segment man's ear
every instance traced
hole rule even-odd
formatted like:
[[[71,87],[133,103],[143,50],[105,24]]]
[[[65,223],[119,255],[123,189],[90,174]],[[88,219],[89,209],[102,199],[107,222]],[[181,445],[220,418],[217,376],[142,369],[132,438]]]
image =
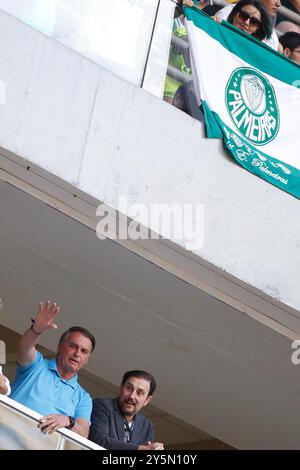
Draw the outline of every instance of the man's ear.
[[[146,400],[143,406],[143,407],[147,406],[150,401],[151,401],[152,397],[152,396],[149,395]]]
[[[291,50],[287,47],[285,49],[284,47],[283,53],[286,57],[290,58],[291,54]]]

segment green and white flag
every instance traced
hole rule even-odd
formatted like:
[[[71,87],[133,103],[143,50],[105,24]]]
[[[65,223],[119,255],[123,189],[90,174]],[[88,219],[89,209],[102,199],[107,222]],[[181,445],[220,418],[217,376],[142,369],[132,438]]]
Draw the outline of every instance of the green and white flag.
[[[185,8],[186,24],[189,38],[194,82],[196,90],[201,97],[206,123],[208,137],[224,139],[225,146],[238,162],[246,169],[295,196],[300,197],[300,66],[248,35],[238,30],[226,22],[219,24],[200,11],[194,8]]]

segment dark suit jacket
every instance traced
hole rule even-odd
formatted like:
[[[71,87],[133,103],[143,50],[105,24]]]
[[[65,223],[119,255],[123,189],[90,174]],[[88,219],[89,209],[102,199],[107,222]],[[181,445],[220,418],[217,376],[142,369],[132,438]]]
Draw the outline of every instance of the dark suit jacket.
[[[89,439],[101,446],[109,450],[136,450],[140,444],[143,444],[154,440],[155,433],[154,426],[146,417],[138,413],[135,416],[135,422],[130,443],[124,442],[124,418],[120,411],[117,399],[107,398],[98,398],[93,401],[93,407]]]

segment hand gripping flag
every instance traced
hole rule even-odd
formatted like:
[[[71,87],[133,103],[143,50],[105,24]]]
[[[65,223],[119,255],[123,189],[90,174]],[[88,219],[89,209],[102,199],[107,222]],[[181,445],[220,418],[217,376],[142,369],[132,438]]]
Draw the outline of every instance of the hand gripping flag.
[[[219,24],[196,8],[185,8],[186,23],[189,39],[194,82],[197,96],[201,96],[206,125],[207,137],[224,139],[224,144],[230,153],[244,168],[293,195],[300,198],[300,66],[270,48],[261,42],[237,29],[227,22]]]

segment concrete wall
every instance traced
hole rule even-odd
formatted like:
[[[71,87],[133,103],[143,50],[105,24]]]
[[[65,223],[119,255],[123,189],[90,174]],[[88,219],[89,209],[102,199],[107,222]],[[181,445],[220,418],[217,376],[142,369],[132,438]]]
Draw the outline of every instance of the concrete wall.
[[[0,146],[18,156],[60,178],[86,193],[114,207],[118,207],[118,196],[127,196],[129,203],[183,203],[203,204],[205,212],[204,245],[194,253],[203,259],[296,309],[300,309],[300,296],[297,282],[300,276],[300,250],[299,246],[300,208],[298,200],[245,171],[226,156],[219,141],[209,141],[204,138],[202,125],[186,115],[106,71],[95,64],[6,14],[0,12],[0,79],[6,85],[6,104],[0,105]]]

